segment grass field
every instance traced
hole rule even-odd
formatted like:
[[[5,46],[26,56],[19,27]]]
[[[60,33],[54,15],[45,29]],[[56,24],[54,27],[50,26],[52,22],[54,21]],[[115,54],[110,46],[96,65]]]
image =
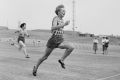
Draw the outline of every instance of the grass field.
[[[10,45],[9,42],[10,41],[1,41],[0,44],[0,80],[120,80],[120,46],[118,45],[110,45],[109,50],[109,54],[107,55],[103,55],[101,50],[101,46],[99,43],[99,49],[97,53],[98,54],[94,54],[92,48],[92,38],[77,38],[77,36],[73,36],[69,33],[70,34],[66,33],[65,36],[66,41],[72,42],[75,48],[75,49],[70,56],[66,59],[65,63],[66,65],[66,69],[62,69],[59,63],[58,64],[58,59],[63,55],[64,51],[65,50],[56,49],[43,64],[39,67],[38,72],[38,76],[34,77],[33,75],[32,77],[32,70],[35,63],[36,65],[37,60],[44,54],[45,47],[47,40],[50,36],[49,32],[41,31],[31,31],[29,32],[31,36],[31,37],[26,39],[27,50],[30,55],[31,58],[27,59],[25,58],[23,53],[18,51],[15,47]],[[13,31],[9,31],[4,30],[0,31],[0,38],[6,39],[9,37],[13,37],[15,36]],[[32,43],[32,39],[36,39],[40,40],[40,43],[38,45],[34,46]]]

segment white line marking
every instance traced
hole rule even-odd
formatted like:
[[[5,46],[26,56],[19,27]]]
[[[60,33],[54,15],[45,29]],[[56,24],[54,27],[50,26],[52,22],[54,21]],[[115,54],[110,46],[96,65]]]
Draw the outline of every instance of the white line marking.
[[[120,76],[120,74],[117,74],[115,75],[103,78],[97,79],[95,80],[103,80],[111,78],[118,76]]]

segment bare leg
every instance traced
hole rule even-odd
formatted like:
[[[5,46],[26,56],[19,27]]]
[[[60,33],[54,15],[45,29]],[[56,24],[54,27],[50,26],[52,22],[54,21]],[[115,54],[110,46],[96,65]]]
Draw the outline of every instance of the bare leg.
[[[108,48],[106,51],[106,54],[108,54]]]
[[[67,49],[66,49],[64,54],[61,58],[61,61],[63,61],[70,55],[73,50],[73,48],[69,48]]]
[[[26,50],[26,46],[24,47],[23,48],[23,52],[26,58],[30,58]]]
[[[107,48],[106,46],[105,53],[107,56]]]
[[[106,54],[106,50],[107,50],[106,46],[104,46],[104,54]]]
[[[103,44],[102,48],[103,46],[103,56],[105,53],[105,46]]]
[[[26,58],[29,58],[29,56],[26,50],[26,45],[21,41],[19,41],[20,46],[22,46],[23,50],[23,52]]]
[[[36,65],[35,67],[34,65],[33,74],[35,77],[36,75],[36,73],[39,66],[43,61],[47,59],[50,54],[50,53],[54,50],[50,48],[46,48],[45,53],[42,57],[42,58],[39,59]]]
[[[18,50],[21,51],[22,49],[22,45],[19,45]]]
[[[20,50],[21,52],[23,45],[19,44],[18,45],[14,43],[10,44],[14,46],[17,48],[18,48],[19,52]]]
[[[96,53],[96,48],[95,50],[95,55]]]
[[[61,44],[58,48],[62,49],[66,49],[64,53],[64,54],[59,61],[60,65],[61,63],[62,68],[64,68],[65,70],[64,61],[71,53],[74,49],[70,44]]]
[[[107,47],[106,46],[105,53],[107,56],[108,52]]]
[[[19,49],[21,46],[16,44],[13,42],[10,44],[12,45]]]

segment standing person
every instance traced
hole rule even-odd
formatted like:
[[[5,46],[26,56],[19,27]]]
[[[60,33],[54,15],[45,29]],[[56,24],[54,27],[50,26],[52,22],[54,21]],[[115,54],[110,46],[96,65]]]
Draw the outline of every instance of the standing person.
[[[106,38],[104,36],[102,39],[102,50],[104,55],[106,50],[105,44],[106,42]]]
[[[99,44],[97,37],[95,37],[93,41],[93,48],[95,55],[96,53],[96,52],[98,49],[98,42]]]
[[[26,58],[30,58],[26,50],[25,40],[25,36],[29,37],[29,36],[26,30],[26,23],[22,23],[20,26],[20,30],[19,30],[14,33],[18,33],[18,37],[17,42],[18,40],[18,46],[14,44],[17,48],[18,47],[19,50],[22,50],[23,49],[24,54]]]
[[[65,10],[64,5],[59,5],[58,7],[57,5],[55,12],[57,16],[54,17],[52,23],[51,31],[52,35],[50,39],[48,41],[46,47],[47,45],[46,51],[45,49],[45,54],[41,57],[43,58],[40,58],[35,66],[34,65],[33,71],[33,75],[36,76],[37,70],[40,64],[45,60],[46,60],[51,53],[55,48],[66,49],[64,55],[61,57],[62,58],[57,61],[60,63],[61,67],[65,69],[65,67],[64,60],[70,55],[74,48],[69,44],[67,44],[64,42],[63,33],[63,28],[68,25],[69,25],[70,21],[69,21],[64,22],[63,19],[64,15],[65,17]]]
[[[109,39],[110,38],[106,37],[105,48],[106,46],[106,54],[108,54],[108,50],[109,44]]]

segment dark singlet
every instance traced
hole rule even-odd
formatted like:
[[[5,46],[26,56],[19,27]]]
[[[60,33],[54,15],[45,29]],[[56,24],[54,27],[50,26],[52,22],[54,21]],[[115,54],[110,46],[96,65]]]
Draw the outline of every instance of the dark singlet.
[[[61,36],[62,38],[63,34],[63,28],[58,29],[54,30],[51,31],[54,36]],[[63,20],[62,20],[57,17],[55,17],[56,19],[54,20],[57,20],[57,24],[58,26],[63,24],[64,23]]]
[[[52,35],[50,39],[48,40],[47,47],[52,48],[56,48],[62,43],[64,39],[63,38],[63,28],[58,29],[52,30],[51,31]],[[64,23],[62,19],[61,21],[58,17],[54,17],[55,20],[57,20],[56,23],[57,21],[57,25],[62,25]]]

